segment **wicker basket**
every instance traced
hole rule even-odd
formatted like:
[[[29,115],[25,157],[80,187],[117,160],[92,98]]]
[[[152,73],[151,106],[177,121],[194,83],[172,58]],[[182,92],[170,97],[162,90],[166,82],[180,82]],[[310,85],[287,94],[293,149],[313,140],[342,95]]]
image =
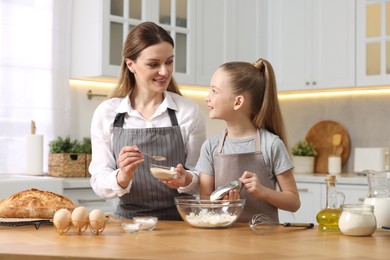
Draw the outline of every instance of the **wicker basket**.
[[[86,177],[86,154],[82,153],[50,153],[49,158],[48,175],[58,177]]]
[[[91,175],[89,171],[89,169],[88,169],[92,159],[92,154],[86,154],[86,158],[85,171],[85,177],[90,177]]]

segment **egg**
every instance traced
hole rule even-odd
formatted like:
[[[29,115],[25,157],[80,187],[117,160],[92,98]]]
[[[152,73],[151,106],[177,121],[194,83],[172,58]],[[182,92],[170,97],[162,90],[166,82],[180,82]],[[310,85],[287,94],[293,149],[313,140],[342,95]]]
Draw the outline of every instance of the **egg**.
[[[71,226],[71,212],[67,209],[63,208],[56,211],[53,217],[53,222],[57,230],[61,233],[66,230]]]
[[[97,209],[93,209],[89,214],[89,218],[91,229],[97,231],[104,229],[106,223],[107,217],[106,219],[106,214],[101,210]]]
[[[74,209],[71,215],[71,218],[73,226],[77,229],[80,229],[84,227],[88,224],[89,212],[85,207],[78,207]]]

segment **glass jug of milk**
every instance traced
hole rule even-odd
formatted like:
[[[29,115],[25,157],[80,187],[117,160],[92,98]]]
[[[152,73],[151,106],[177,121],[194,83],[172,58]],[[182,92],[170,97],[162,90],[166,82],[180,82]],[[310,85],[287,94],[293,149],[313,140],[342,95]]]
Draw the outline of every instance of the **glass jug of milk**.
[[[374,214],[376,218],[377,222],[377,228],[381,228],[384,226],[390,226],[390,172],[377,172],[372,170],[364,171],[367,176],[368,180],[369,190],[368,196],[364,199],[364,204],[370,204],[374,206]]]

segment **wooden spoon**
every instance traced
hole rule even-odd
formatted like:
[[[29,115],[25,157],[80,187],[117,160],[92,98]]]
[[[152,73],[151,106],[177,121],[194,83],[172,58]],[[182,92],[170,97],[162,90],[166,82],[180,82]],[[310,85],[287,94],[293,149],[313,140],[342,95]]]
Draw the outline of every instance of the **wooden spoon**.
[[[333,154],[336,154],[337,156],[337,152],[336,150],[339,145],[340,147],[342,136],[341,134],[334,134],[332,140],[333,150]]]

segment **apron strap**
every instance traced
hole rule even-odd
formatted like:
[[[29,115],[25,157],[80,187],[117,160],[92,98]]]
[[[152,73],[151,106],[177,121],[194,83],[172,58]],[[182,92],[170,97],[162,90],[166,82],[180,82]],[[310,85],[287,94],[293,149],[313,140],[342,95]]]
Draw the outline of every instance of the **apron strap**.
[[[122,113],[118,113],[115,117],[114,123],[113,126],[116,127],[123,127],[124,121],[125,116],[126,112]]]
[[[226,128],[223,134],[220,139],[219,145],[217,150],[221,155],[222,153],[222,151],[225,140],[228,132]],[[260,151],[260,129],[257,130],[257,135],[255,135],[255,151]]]
[[[172,109],[168,108],[168,111],[172,126],[178,126],[178,123],[175,111]]]

